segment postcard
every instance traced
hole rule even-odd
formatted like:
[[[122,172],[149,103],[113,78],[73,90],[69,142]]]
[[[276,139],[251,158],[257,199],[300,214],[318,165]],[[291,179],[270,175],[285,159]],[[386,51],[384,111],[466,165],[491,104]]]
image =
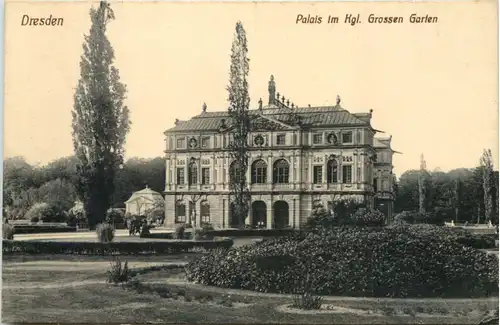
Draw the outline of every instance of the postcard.
[[[77,323],[294,324],[498,324],[498,138],[498,2],[489,0],[450,2],[285,2],[25,1],[10,0],[5,3],[4,66],[4,147],[2,213],[2,323]]]

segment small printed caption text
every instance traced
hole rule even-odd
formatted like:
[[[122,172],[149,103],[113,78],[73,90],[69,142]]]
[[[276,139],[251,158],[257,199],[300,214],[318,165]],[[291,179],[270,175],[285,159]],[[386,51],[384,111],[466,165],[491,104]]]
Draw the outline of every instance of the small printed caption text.
[[[429,14],[419,14],[413,13],[407,17],[399,16],[383,16],[372,14],[368,15],[366,21],[370,24],[400,24],[408,22],[412,24],[433,24],[438,23],[438,17],[427,15]],[[318,15],[302,14],[297,14],[295,21],[296,24],[321,24],[325,22],[328,24],[336,24],[340,23],[349,24],[352,26],[362,23],[361,14],[347,14],[343,17],[329,15],[325,21],[323,16]]]

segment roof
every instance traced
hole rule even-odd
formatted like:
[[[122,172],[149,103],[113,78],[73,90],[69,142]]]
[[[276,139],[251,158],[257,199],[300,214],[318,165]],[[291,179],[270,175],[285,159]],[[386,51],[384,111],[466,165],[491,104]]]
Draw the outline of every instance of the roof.
[[[133,193],[131,197],[124,203],[129,203],[139,198],[143,198],[148,200],[152,202],[159,201],[163,202],[164,200],[161,194],[157,192],[152,190],[146,186],[147,187],[139,191]]]
[[[376,148],[385,148],[390,149],[390,144],[385,143],[384,139],[377,138],[373,138],[373,147]]]
[[[301,125],[305,125],[315,127],[338,125],[339,126],[364,126],[369,125],[369,120],[360,118],[337,105],[338,106],[309,107],[281,108],[271,105],[259,110],[250,110],[249,115],[256,118],[261,117],[279,121],[286,124],[292,115],[300,116],[301,120]],[[231,126],[231,119],[227,111],[204,112],[186,121],[177,121],[176,125],[165,132],[202,131],[218,131],[224,118],[226,126]]]

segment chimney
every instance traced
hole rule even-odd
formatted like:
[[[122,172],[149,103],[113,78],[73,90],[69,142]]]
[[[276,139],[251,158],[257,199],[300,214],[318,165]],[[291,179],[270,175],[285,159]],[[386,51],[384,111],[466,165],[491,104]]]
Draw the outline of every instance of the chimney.
[[[270,79],[268,85],[269,97],[268,104],[271,105],[275,105],[276,89],[276,87],[273,74],[272,76],[271,74]]]
[[[179,123],[179,119],[175,119],[175,123],[173,123],[177,126]]]
[[[206,103],[203,103],[202,108],[203,113],[205,113],[207,109],[207,107]]]

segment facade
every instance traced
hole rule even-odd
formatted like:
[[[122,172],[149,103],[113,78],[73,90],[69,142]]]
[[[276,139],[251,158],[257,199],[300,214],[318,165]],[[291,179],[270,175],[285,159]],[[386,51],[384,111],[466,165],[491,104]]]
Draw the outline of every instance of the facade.
[[[133,193],[129,200],[125,201],[126,209],[126,214],[135,215],[143,215],[147,212],[155,209],[164,205],[164,200],[161,194],[157,192],[152,190],[146,186],[144,189]]]
[[[371,126],[372,110],[367,113],[351,113],[341,107],[339,96],[335,106],[315,107],[299,107],[277,94],[274,78],[270,76],[268,105],[263,106],[261,99],[257,109],[250,110],[251,122],[251,131],[248,144],[250,149],[249,166],[246,177],[248,181],[251,198],[251,204],[246,223],[255,226],[263,224],[266,228],[300,227],[309,217],[313,206],[320,204],[326,207],[335,200],[349,197],[380,209],[388,219],[392,218],[394,194],[393,189],[391,138],[374,138],[378,131]],[[172,228],[176,223],[195,222],[196,226],[205,222],[221,228],[231,228],[238,224],[233,216],[230,195],[230,179],[238,177],[239,170],[232,160],[228,146],[232,138],[231,121],[227,112],[208,112],[205,103],[200,114],[186,121],[176,120],[175,126],[165,132],[166,151],[165,225]]]

